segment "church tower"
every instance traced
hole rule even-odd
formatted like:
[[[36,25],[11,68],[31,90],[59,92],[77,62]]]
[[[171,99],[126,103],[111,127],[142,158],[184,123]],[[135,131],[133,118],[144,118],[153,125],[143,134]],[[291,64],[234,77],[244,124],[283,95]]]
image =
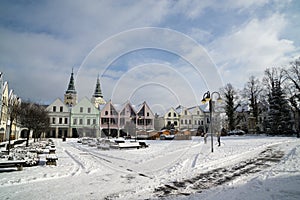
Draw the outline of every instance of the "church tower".
[[[99,108],[99,105],[103,105],[107,103],[106,102],[103,98],[103,96],[101,91],[100,80],[98,75],[97,80],[95,91],[92,97],[91,102],[96,106],[94,107]]]
[[[73,68],[72,71],[68,87],[67,91],[65,92],[64,99],[64,103],[69,106],[75,106],[77,103],[77,91],[76,93],[75,87],[73,75]]]

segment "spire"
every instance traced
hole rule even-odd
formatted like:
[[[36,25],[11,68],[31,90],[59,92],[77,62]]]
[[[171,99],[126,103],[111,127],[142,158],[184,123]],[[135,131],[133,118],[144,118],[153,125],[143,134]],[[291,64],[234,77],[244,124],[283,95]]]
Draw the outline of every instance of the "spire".
[[[101,93],[101,88],[100,83],[99,76],[98,74],[97,81],[95,91],[93,97],[99,97],[103,98],[102,91]]]
[[[68,88],[66,92],[66,94],[71,94],[69,93],[73,94],[76,94],[77,93],[75,89],[75,87],[73,75],[74,73],[73,74],[73,69],[72,67],[72,71],[69,83]]]

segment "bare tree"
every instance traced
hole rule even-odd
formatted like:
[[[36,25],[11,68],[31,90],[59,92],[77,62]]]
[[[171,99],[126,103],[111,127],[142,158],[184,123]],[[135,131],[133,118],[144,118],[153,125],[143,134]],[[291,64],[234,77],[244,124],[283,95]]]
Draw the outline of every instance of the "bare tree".
[[[8,109],[10,124],[9,129],[9,133],[8,150],[8,154],[10,153],[11,141],[11,136],[13,123],[18,117],[20,113],[21,99],[12,93],[11,93],[9,97],[9,102]]]
[[[34,131],[33,132],[34,141],[42,135],[40,134],[48,130],[50,126],[50,123],[48,113],[44,107],[40,105],[28,102],[23,102],[21,105],[21,113],[20,117],[21,123],[23,126],[28,128],[28,130],[26,146],[28,146],[29,139],[29,135],[30,131]]]
[[[289,98],[288,99],[292,107],[293,113],[294,114],[295,126],[297,130],[297,131],[299,135],[300,127],[299,119],[300,111],[300,58],[299,58],[292,62],[291,61],[289,68],[286,70],[284,70],[285,75],[288,82],[288,86],[287,89],[289,96]]]
[[[258,79],[253,76],[251,76],[245,86],[243,92],[243,96],[247,98],[248,99],[250,103],[249,105],[251,109],[250,111],[253,115],[254,119],[255,117],[256,122],[258,121],[259,111],[258,102],[259,104],[260,95],[262,91],[262,87],[260,82],[259,79]]]

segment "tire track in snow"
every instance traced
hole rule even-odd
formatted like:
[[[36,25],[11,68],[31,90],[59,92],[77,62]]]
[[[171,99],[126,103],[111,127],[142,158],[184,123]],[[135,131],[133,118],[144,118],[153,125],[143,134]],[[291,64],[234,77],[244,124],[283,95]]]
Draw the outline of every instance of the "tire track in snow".
[[[186,179],[179,181],[177,180],[163,185],[154,189],[154,192],[158,198],[171,197],[173,196],[184,195],[186,196],[195,193],[200,193],[204,190],[232,181],[238,177],[249,174],[257,173],[281,161],[282,157],[284,156],[284,152],[268,147],[268,148],[262,151],[257,157],[248,159],[240,162],[236,164],[230,166],[218,168],[199,174],[192,178]]]
[[[199,155],[199,152],[195,157],[192,163],[192,167],[193,169],[196,165]]]
[[[80,167],[76,170],[74,171],[76,172],[72,172],[71,175],[74,176],[80,172],[80,169],[86,170],[85,166],[77,159],[67,150],[64,150],[67,155]]]

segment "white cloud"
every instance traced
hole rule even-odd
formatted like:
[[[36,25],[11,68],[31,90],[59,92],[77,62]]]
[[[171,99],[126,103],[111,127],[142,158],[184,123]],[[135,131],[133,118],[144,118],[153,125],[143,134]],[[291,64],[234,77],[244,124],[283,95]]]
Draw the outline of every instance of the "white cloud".
[[[244,83],[244,77],[253,72],[261,72],[267,65],[287,59],[287,55],[295,49],[293,42],[282,36],[282,32],[286,26],[287,20],[284,15],[276,14],[264,19],[260,18],[268,14],[257,13],[256,8],[261,8],[270,4],[275,4],[275,8],[268,11],[281,10],[276,5],[283,5],[275,0],[229,1],[224,2],[207,0],[203,1],[175,1],[171,0],[155,1],[137,1],[133,3],[129,1],[47,1],[32,3],[22,3],[0,2],[0,63],[1,69],[21,96],[35,100],[48,101],[62,96],[66,89],[72,66],[77,74],[76,87],[79,95],[90,97],[94,90],[97,75],[105,70],[106,76],[101,79],[103,94],[109,97],[117,80],[133,66],[157,62],[161,65],[171,66],[184,76],[198,96],[208,87],[221,82],[218,72],[214,64],[210,59],[204,48],[183,37],[180,32],[186,33],[201,44],[208,44],[213,41],[209,48],[209,52],[220,67],[220,71],[226,81]],[[165,49],[185,59],[171,60],[162,57],[145,60],[141,57],[135,58],[126,63],[130,65],[109,66],[114,59],[118,59],[129,51],[145,46]],[[113,35],[136,28],[158,26],[162,24],[167,27],[175,27],[179,32],[171,35],[168,31],[154,32],[137,32],[129,37],[118,38],[95,50],[87,57],[88,53],[99,44]],[[157,72],[162,80],[169,80],[169,84],[162,81],[162,85],[172,88],[176,85],[172,78],[173,74],[156,68],[156,72],[146,69],[136,79],[143,77],[149,82],[154,81],[161,84],[160,79],[152,78]],[[141,87],[136,93],[135,98],[139,97],[147,100],[152,98],[151,94],[144,93]],[[128,82],[123,82],[120,86],[132,88],[134,78],[126,75]],[[254,18],[243,25],[239,23],[250,13],[254,13]],[[230,21],[237,15],[230,15],[234,12],[242,16],[242,20]],[[220,21],[215,15],[227,14],[225,18]],[[166,90],[155,85],[153,90],[159,92]],[[240,78],[231,78],[232,74],[242,74]],[[230,33],[225,32],[230,27],[237,27]],[[190,86],[179,87],[182,91]],[[79,68],[85,57],[87,61]],[[129,92],[124,89],[121,93]],[[215,37],[222,34],[221,38]],[[176,98],[169,101],[175,102]],[[138,84],[143,85],[143,81]]]
[[[275,65],[279,66],[290,59],[290,55],[295,49],[293,42],[283,38],[281,38],[281,34],[284,29],[286,24],[286,20],[283,15],[273,14],[273,15],[263,20],[253,19],[243,26],[229,34],[213,42],[210,48],[210,52],[213,58],[220,67],[221,72],[224,76],[225,81],[237,84],[245,83],[242,81],[247,79],[247,77],[253,74],[261,74],[268,67]]]
[[[0,59],[1,71],[3,71],[7,79],[13,80],[14,85],[25,99],[29,98],[34,100],[49,101],[52,95],[53,100],[58,96],[62,97],[68,83],[69,76],[72,66],[76,71],[87,54],[92,48],[105,39],[114,34],[132,27],[146,26],[150,26],[160,21],[166,13],[164,10],[167,2],[160,2],[156,3],[148,1],[142,1],[134,4],[105,1],[89,1],[88,3],[83,1],[48,1],[34,4],[13,4],[7,5],[1,2],[1,13],[0,20],[6,25],[0,25]],[[15,75],[22,71],[22,75],[31,78],[25,79]],[[34,89],[36,82],[38,82],[39,89]],[[54,81],[57,77],[61,77],[58,81]],[[93,79],[93,85],[89,86],[93,88],[95,79]],[[84,81],[77,84],[86,84]]]

